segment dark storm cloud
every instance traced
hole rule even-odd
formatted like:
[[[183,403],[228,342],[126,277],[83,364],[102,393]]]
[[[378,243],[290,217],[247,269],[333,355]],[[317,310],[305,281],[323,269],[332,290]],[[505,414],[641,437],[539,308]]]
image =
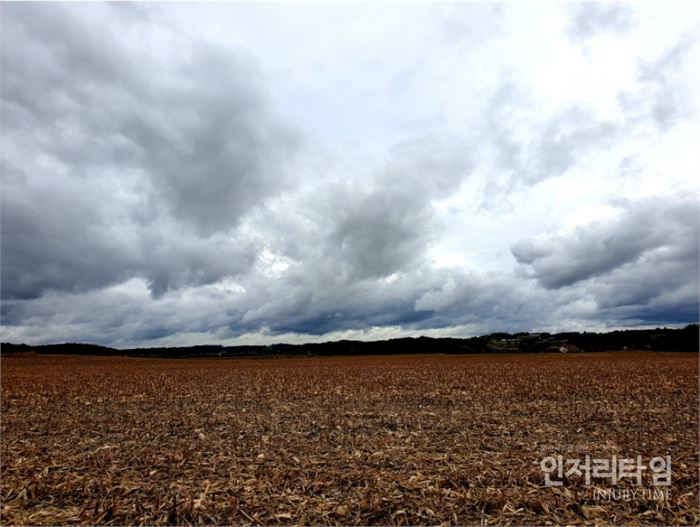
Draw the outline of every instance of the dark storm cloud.
[[[113,241],[109,235],[109,226],[104,224],[93,204],[85,202],[82,195],[73,193],[76,189],[67,190],[37,188],[27,193],[25,185],[8,183],[4,180],[1,205],[2,239],[2,298],[30,298],[39,296],[44,290],[55,287],[70,290],[83,290],[103,286],[123,278],[124,267],[129,258],[128,252],[115,250]],[[3,173],[16,170],[5,165]]]
[[[2,4],[2,151],[3,173],[2,216],[2,294],[4,298],[34,298],[49,289],[85,290],[118,282],[130,276],[142,276],[150,281],[154,295],[182,285],[208,283],[240,273],[255,262],[255,247],[234,232],[243,215],[285,186],[286,166],[300,139],[271,109],[257,70],[250,62],[199,43],[171,50],[171,59],[150,56],[147,49],[128,49],[119,32],[138,36],[139,24],[145,23],[138,10],[121,19],[124,25],[101,26],[99,20],[105,5],[84,6],[79,13],[93,17],[85,20],[61,4]]]
[[[623,300],[628,295],[646,294],[654,287],[662,287],[682,277],[685,283],[694,281],[693,276],[697,269],[698,235],[698,206],[693,200],[657,198],[643,200],[626,206],[619,217],[612,220],[599,221],[578,228],[566,235],[522,240],[512,246],[511,251],[519,263],[529,270],[530,275],[546,288],[554,289],[571,285],[591,278],[603,276],[624,267],[630,281],[644,269],[651,273],[662,265],[669,266],[669,276],[664,276],[664,280],[636,280],[636,286],[643,287],[645,292],[636,293],[626,286],[619,287],[628,293],[616,295]],[[684,271],[680,274],[670,272],[673,263]],[[633,298],[629,303],[636,303]]]
[[[599,33],[610,31],[614,31],[618,32],[627,30],[632,26],[634,22],[631,10],[627,5],[621,3],[609,2],[585,2],[577,4],[572,4],[573,13],[569,29],[570,35],[577,39],[583,39]]]
[[[403,325],[407,327],[429,317],[432,313],[415,309],[416,291],[431,285],[438,287],[439,281],[426,269],[410,272],[390,284],[367,280],[324,288],[333,284],[329,276],[313,277],[306,272],[276,280],[266,280],[259,276],[249,275],[245,281],[246,290],[229,293],[209,292],[204,288],[190,289],[186,297],[170,293],[155,301],[143,296],[108,288],[80,294],[51,292],[38,299],[30,301],[15,300],[3,302],[3,321],[6,326],[26,325],[32,339],[42,342],[80,340],[128,345],[149,340],[155,336],[188,332],[203,332],[225,338],[262,330],[269,334],[298,333],[317,335],[339,330],[365,329],[372,326]],[[61,309],[70,304],[71,310]]]
[[[333,331],[357,329],[364,329],[369,327],[397,325],[408,326],[429,317],[430,313],[415,309],[416,292],[427,285],[423,282],[435,280],[428,272],[415,271],[403,274],[394,281],[388,283],[380,281],[366,280],[336,284],[332,288],[321,289],[323,282],[307,281],[295,284],[290,281],[279,283],[273,292],[277,302],[264,304],[257,299],[251,299],[259,308],[246,311],[230,329],[237,332],[257,330],[264,326],[271,334],[292,332],[319,335]]]
[[[649,324],[680,323],[697,323],[699,318],[698,301],[700,294],[698,286],[698,245],[696,241],[683,250],[677,249],[650,255],[642,265],[627,265],[593,283],[588,289],[600,309],[600,315],[620,320],[630,320]]]
[[[617,218],[598,221],[576,229],[567,235],[533,238],[520,241],[511,248],[513,254],[529,276],[551,294],[572,294],[580,300],[593,302],[595,310],[588,314],[584,312],[577,314],[581,318],[592,317],[625,326],[638,325],[686,324],[698,321],[699,273],[700,229],[698,221],[700,211],[697,201],[687,196],[651,198],[619,204],[622,210]]]
[[[593,278],[575,285],[571,289],[583,297],[593,300],[596,306],[595,315],[599,319],[617,321],[620,325],[631,326],[640,324],[657,325],[697,323],[700,315],[698,300],[700,293],[698,278],[698,230],[697,225],[688,227],[683,235],[691,235],[680,242],[671,243],[642,255],[637,261],[624,264],[608,273]]]
[[[4,298],[33,298],[50,289],[81,291],[103,287],[136,276],[141,276],[150,281],[152,292],[158,296],[170,288],[184,285],[213,283],[223,276],[232,275],[245,271],[255,262],[257,247],[253,241],[220,235],[202,239],[159,220],[147,225],[121,214],[121,210],[112,208],[105,202],[104,189],[87,186],[82,182],[54,174],[52,180],[49,174],[40,186],[20,185],[4,182],[1,204],[2,235],[2,292]],[[12,169],[5,166],[5,171],[12,173]]]
[[[416,309],[429,312],[431,316],[423,323],[427,327],[441,327],[468,324],[476,325],[490,331],[512,328],[508,331],[531,330],[531,311],[537,309],[541,324],[546,321],[556,302],[553,298],[547,299],[539,292],[530,288],[528,284],[516,281],[510,276],[491,273],[478,273],[459,270],[444,270],[433,286],[424,290],[416,302]]]

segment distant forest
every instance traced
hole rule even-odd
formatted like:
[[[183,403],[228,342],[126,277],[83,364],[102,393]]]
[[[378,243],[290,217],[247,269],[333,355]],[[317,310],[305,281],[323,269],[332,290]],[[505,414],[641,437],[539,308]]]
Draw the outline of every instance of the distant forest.
[[[698,324],[693,324],[681,329],[669,329],[629,330],[600,333],[585,332],[545,333],[498,333],[465,339],[453,338],[401,338],[371,342],[346,340],[309,344],[246,345],[242,346],[202,345],[201,346],[118,349],[90,344],[70,343],[33,346],[22,344],[1,343],[1,354],[24,353],[147,357],[178,358],[215,357],[311,356],[354,355],[432,354],[529,353],[554,352],[566,353],[629,350],[678,351],[699,351]]]

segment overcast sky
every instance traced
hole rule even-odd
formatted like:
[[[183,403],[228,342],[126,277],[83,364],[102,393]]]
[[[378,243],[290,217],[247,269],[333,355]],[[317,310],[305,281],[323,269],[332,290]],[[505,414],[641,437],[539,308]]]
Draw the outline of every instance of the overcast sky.
[[[2,341],[33,343],[80,341],[119,346],[294,342],[345,338],[372,339],[411,335],[470,336],[496,331],[603,330],[624,327],[682,325],[698,321],[700,10],[697,3],[456,3],[12,4],[0,3],[1,73]]]

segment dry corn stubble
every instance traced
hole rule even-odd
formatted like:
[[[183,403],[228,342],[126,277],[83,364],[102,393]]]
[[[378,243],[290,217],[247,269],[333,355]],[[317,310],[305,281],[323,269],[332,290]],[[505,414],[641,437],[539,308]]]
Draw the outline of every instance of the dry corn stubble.
[[[430,356],[205,360],[171,360],[23,355],[2,357],[2,501],[1,524],[150,524],[271,524],[413,525],[436,524],[698,524],[698,354],[627,352],[577,355]],[[568,457],[672,456],[673,470],[668,500],[643,499],[604,501],[593,497],[593,487],[611,487],[604,479],[588,486],[578,477],[568,477],[561,488],[544,488],[540,460],[553,451]],[[635,489],[629,480],[614,487]]]

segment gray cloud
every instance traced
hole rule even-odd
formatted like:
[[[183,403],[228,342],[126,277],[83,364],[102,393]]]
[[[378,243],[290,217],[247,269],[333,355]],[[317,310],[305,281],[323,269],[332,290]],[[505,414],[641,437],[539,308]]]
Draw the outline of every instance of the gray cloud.
[[[602,275],[573,288],[577,293],[594,302],[596,307],[592,315],[601,319],[615,321],[624,326],[634,326],[639,324],[652,325],[682,324],[697,323],[700,316],[698,301],[700,290],[698,279],[698,244],[689,240],[687,246],[654,251],[641,257],[639,261],[623,265],[607,274]]]
[[[348,203],[345,199],[347,195],[340,193],[333,197],[338,214],[334,219],[333,229],[327,239],[326,255],[339,263],[339,268],[344,270],[349,278],[360,279],[386,276],[411,264],[423,251],[430,238],[429,225],[430,211],[409,196],[397,193],[387,194],[373,192]]]
[[[312,50],[290,39],[298,29],[314,27],[298,20],[263,39],[239,25],[235,38],[221,40],[211,17],[219,10],[182,9],[192,20],[177,19],[175,8],[138,5],[1,4],[2,191],[0,198],[3,335],[13,341],[41,342],[82,340],[130,347],[189,334],[196,342],[225,340],[248,334],[314,336],[368,330],[480,333],[686,322],[697,319],[697,197],[618,202],[619,218],[591,223],[565,235],[541,235],[519,241],[507,249],[522,231],[560,227],[560,219],[543,214],[554,199],[540,182],[567,175],[583,161],[607,175],[623,156],[626,185],[661,168],[634,152],[650,143],[634,142],[648,130],[664,132],[694,113],[682,88],[697,37],[689,37],[641,67],[637,82],[619,87],[622,113],[617,122],[600,117],[580,93],[556,95],[540,114],[538,84],[524,75],[487,94],[500,80],[512,78],[505,58],[522,34],[509,35],[507,6],[429,7],[425,21],[405,7],[403,22],[417,25],[422,42],[401,39],[399,60],[346,33],[328,49]],[[579,40],[602,32],[634,30],[625,7],[583,4],[572,21],[572,36]],[[587,204],[604,202],[624,188],[612,179],[598,197],[586,194]],[[578,59],[582,48],[564,43],[562,55],[552,54],[552,60]],[[382,42],[383,27],[380,20],[368,28],[368,42]],[[298,123],[288,123],[276,104],[291,104]],[[474,232],[502,221],[514,231]],[[472,93],[469,78],[457,69],[484,76]],[[345,109],[313,97],[354,101]],[[621,156],[596,154],[621,145]],[[353,9],[350,27],[363,21]],[[414,117],[410,129],[395,124]],[[251,49],[250,56],[237,48],[239,41]],[[323,138],[311,135],[322,122]],[[275,10],[256,12],[264,18]]]
[[[98,21],[103,6],[83,6],[81,14],[93,16],[94,25],[60,4],[3,5],[2,48],[3,191],[2,198],[3,298],[35,298],[48,289],[84,290],[116,283],[134,275],[149,279],[154,295],[182,285],[209,283],[240,273],[255,263],[255,246],[234,232],[244,214],[286,186],[287,168],[301,137],[272,110],[256,68],[248,61],[199,43],[188,48],[186,59],[161,60],[123,46],[114,35],[105,34]],[[130,12],[124,31],[141,22],[138,11]]]
[[[31,141],[47,154],[84,176],[99,165],[114,164],[123,169],[142,169],[153,186],[154,199],[163,200],[172,216],[191,224],[205,234],[232,228],[245,212],[281,186],[285,176],[284,164],[299,143],[299,136],[270,109],[257,69],[248,61],[203,44],[191,45],[187,58],[166,62],[132,51],[107,38],[57,4],[5,6],[2,54],[5,73],[2,82],[3,114],[10,132]],[[32,136],[40,129],[38,140]]]
[[[490,148],[494,167],[499,173],[509,175],[509,180],[505,187],[491,186],[485,198],[488,202],[497,201],[502,195],[515,189],[536,184],[547,179],[563,175],[587,154],[610,146],[620,133],[619,126],[596,118],[589,110],[573,105],[535,123],[526,138],[518,136],[515,131],[516,125],[510,117],[519,107],[530,103],[527,93],[516,82],[506,81],[493,93],[483,113],[484,122],[479,137],[481,148]]]
[[[539,141],[532,145],[525,167],[520,170],[521,176],[518,180],[531,183],[563,174],[578,161],[583,154],[594,147],[603,148],[611,142],[617,132],[617,127],[609,123],[599,121],[595,119],[588,113],[576,107],[572,107],[545,123],[540,132]]]
[[[397,326],[405,329],[424,330],[469,324],[481,332],[509,329],[530,329],[529,310],[538,309],[543,324],[556,307],[550,300],[546,302],[515,282],[494,276],[470,275],[420,266],[400,274],[392,281],[362,280],[340,284],[331,282],[329,276],[311,276],[307,273],[290,273],[276,280],[265,280],[260,276],[250,275],[242,281],[242,288],[229,291],[202,287],[190,289],[184,296],[172,291],[155,301],[147,296],[110,288],[80,294],[53,291],[36,300],[16,300],[3,302],[3,318],[5,325],[26,340],[41,342],[81,340],[126,346],[142,343],[168,335],[190,332],[202,334],[199,339],[224,339],[262,330],[269,335],[289,334],[322,335],[338,331],[364,330],[371,327]],[[436,298],[452,288],[460,292],[438,302]],[[71,305],[69,311],[60,307]]]
[[[454,269],[436,269],[423,262],[397,272],[390,280],[380,277],[353,278],[337,271],[340,257],[314,260],[313,244],[306,245],[297,262],[274,277],[255,272],[242,275],[231,288],[190,288],[185,296],[172,290],[157,300],[109,288],[80,295],[55,292],[33,301],[4,302],[4,323],[27,325],[21,334],[30,335],[38,321],[48,322],[51,332],[40,335],[44,341],[84,339],[130,346],[179,332],[194,332],[219,340],[263,329],[268,335],[289,334],[323,335],[336,331],[363,330],[369,327],[398,326],[408,330],[427,330],[465,325],[480,333],[499,330],[518,331],[557,327],[569,319],[571,324],[595,323],[604,316],[606,325],[650,323],[691,322],[697,315],[697,226],[687,221],[697,217],[697,206],[681,199],[655,206],[651,201],[628,204],[620,219],[576,231],[570,238],[545,239],[540,249],[519,257],[543,273],[542,260],[554,257],[564,269],[554,275],[573,281],[566,287],[555,289],[540,288],[515,276]],[[625,236],[634,238],[635,221],[644,242],[616,251]],[[599,253],[610,251],[617,257],[605,259]],[[584,304],[591,301],[598,307],[593,311]],[[553,261],[548,260],[548,272],[554,273]],[[59,309],[66,304],[73,307],[66,312]],[[646,213],[652,218],[639,225]],[[591,234],[595,229],[599,242]],[[533,326],[533,312],[538,322]]]
[[[263,326],[274,332],[294,331],[314,334],[343,329],[357,329],[374,325],[412,324],[431,316],[414,308],[416,299],[425,288],[434,286],[437,275],[431,271],[425,255],[427,247],[441,232],[435,220],[433,202],[452,194],[470,173],[471,161],[455,138],[424,137],[397,145],[388,164],[374,177],[356,181],[333,181],[316,185],[312,194],[299,196],[294,207],[274,208],[256,218],[270,251],[289,263],[289,267],[270,280],[266,275],[250,275],[241,281],[245,289],[256,294],[241,298],[231,316],[234,321],[231,327],[252,329]]]
[[[503,31],[501,20],[503,13],[503,5],[499,3],[443,3],[431,5],[431,8],[436,11],[440,19],[439,32],[439,37],[448,40],[451,45],[465,45],[483,41],[494,37]]]
[[[37,188],[30,192],[25,191],[25,184],[4,184],[1,207],[2,235],[2,298],[30,298],[40,296],[43,291],[50,288],[81,290],[104,286],[124,278],[124,267],[129,258],[128,252],[116,250],[109,234],[110,228],[102,220],[99,213],[91,203],[85,203],[84,194],[73,194],[77,189],[66,190]],[[5,166],[4,171],[13,169]]]
[[[611,2],[581,2],[583,3],[572,4],[573,15],[570,23],[569,32],[572,37],[576,39],[583,39],[602,32],[611,31],[619,32],[627,30],[632,26],[634,22],[631,10],[627,5],[621,3]]]
[[[574,309],[575,318],[604,320],[626,326],[697,322],[700,312],[698,308],[700,270],[698,266],[700,246],[699,214],[700,210],[697,201],[686,195],[619,203],[621,211],[617,218],[599,221],[578,228],[566,235],[530,238],[514,244],[511,250],[528,277],[532,278],[547,291],[553,293],[560,299],[560,306],[576,305],[576,301],[591,304],[595,308],[578,312]],[[573,295],[573,299],[566,300],[567,293]]]
[[[258,73],[245,64],[208,47],[194,49],[190,62],[181,69],[172,87],[160,88],[153,98],[159,114],[147,116],[142,113],[129,116],[128,133],[135,138],[143,150],[142,166],[151,174],[155,191],[166,200],[172,215],[191,223],[203,234],[230,229],[252,207],[268,196],[281,190],[287,176],[285,165],[297,148],[300,138],[271,111],[258,82]],[[168,123],[166,131],[162,129],[163,121]]]
[[[423,255],[434,234],[432,201],[447,196],[459,186],[472,168],[468,154],[460,152],[459,143],[453,139],[422,138],[397,145],[394,149],[392,159],[383,173],[374,179],[374,185],[368,190],[351,184],[333,188],[325,204],[322,216],[331,225],[326,237],[325,258],[338,263],[338,268],[344,269],[348,278],[359,279],[386,276],[411,266]]]
[[[216,235],[202,239],[170,220],[159,218],[147,224],[122,209],[122,204],[106,200],[103,188],[73,178],[48,175],[41,185],[26,184],[29,177],[15,169],[21,184],[4,182],[0,212],[2,224],[2,298],[36,298],[49,289],[81,291],[107,286],[139,275],[150,281],[152,292],[159,296],[172,287],[212,283],[225,276],[232,276],[247,270],[255,263],[258,247],[254,241],[239,235]],[[146,207],[147,203],[137,202],[136,207]]]
[[[696,96],[696,92],[687,89],[684,83],[684,71],[681,66],[687,61],[693,61],[697,70],[699,42],[698,27],[696,26],[684,34],[672,47],[666,50],[654,60],[640,63],[637,76],[641,89],[634,93],[624,92],[620,94],[619,101],[629,121],[636,122],[650,119],[655,122],[661,131],[666,131],[678,120],[695,116],[691,109],[690,99]]]
[[[552,289],[571,285],[594,277],[603,276],[625,266],[633,267],[638,264],[650,269],[664,262],[680,260],[686,272],[682,275],[688,280],[692,280],[693,265],[696,261],[698,249],[698,207],[695,201],[684,199],[673,200],[650,199],[626,204],[620,216],[614,220],[600,221],[577,228],[567,235],[521,240],[510,248],[514,256],[543,287]],[[624,272],[631,272],[629,267]]]

